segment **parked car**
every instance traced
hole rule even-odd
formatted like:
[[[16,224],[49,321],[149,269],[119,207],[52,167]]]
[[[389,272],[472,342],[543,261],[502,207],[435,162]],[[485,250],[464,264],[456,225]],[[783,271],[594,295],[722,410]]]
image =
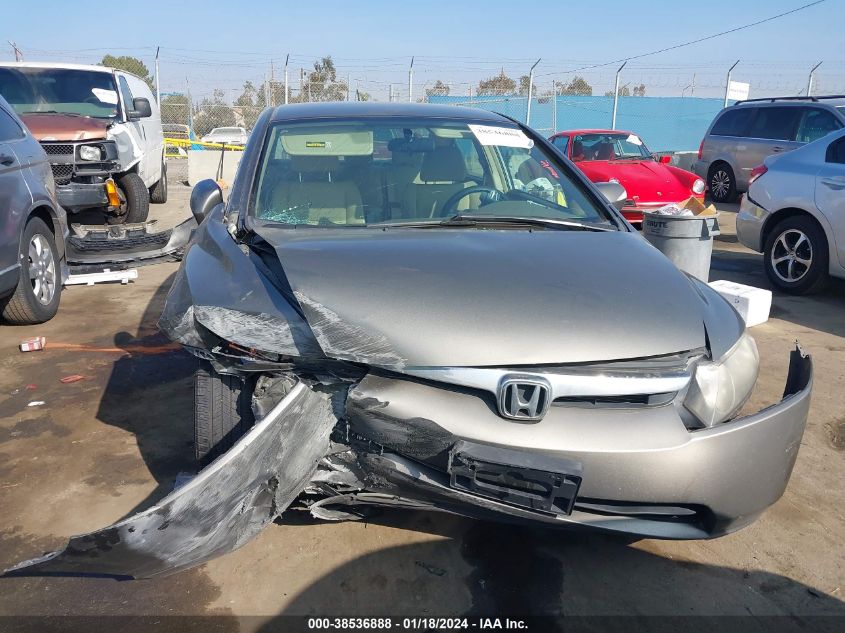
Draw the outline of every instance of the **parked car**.
[[[765,272],[773,285],[786,292],[801,294],[822,290],[829,277],[845,278],[845,130],[828,135],[787,154],[767,157],[763,164],[752,171],[750,188],[743,198],[736,223],[737,237],[742,244],[764,255]]]
[[[226,203],[215,181],[202,181],[192,190],[191,210],[202,221],[170,289],[159,326],[198,358],[195,427],[201,471],[155,506],[97,532],[72,538],[66,550],[24,563],[7,574],[80,572],[145,577],[194,565],[242,545],[297,500],[316,518],[333,521],[359,517],[370,506],[441,510],[479,518],[679,539],[713,538],[748,525],[783,494],[801,443],[811,392],[812,362],[795,348],[783,400],[755,414],[737,416],[758,378],[758,349],[735,310],[706,284],[681,272],[637,233],[586,178],[534,131],[494,112],[427,104],[321,103],[268,108],[258,120]],[[375,138],[388,138],[389,158],[375,159]]]
[[[202,138],[202,142],[215,143],[221,143],[235,145],[245,145],[248,139],[249,134],[245,128],[239,127],[219,127],[211,130],[211,132]]]
[[[37,324],[51,319],[58,311],[62,285],[67,275],[65,260],[65,240],[68,230],[65,214],[56,199],[54,182],[46,154],[8,103],[0,95],[0,313],[5,322],[13,324]]]
[[[630,223],[641,225],[643,218],[643,211],[652,210],[673,202],[681,202],[695,196],[703,202],[705,183],[694,174],[668,164],[670,160],[669,156],[657,158],[648,149],[638,135],[626,131],[591,129],[562,131],[548,139],[569,158],[594,182],[618,182],[626,189],[629,199],[621,212]]]
[[[137,223],[147,220],[150,201],[163,204],[167,198],[167,178],[159,107],[147,83],[133,74],[115,68],[70,64],[15,62],[0,62],[0,92],[13,106],[48,155],[56,184],[59,203],[71,214],[85,209],[101,208],[111,223]]]
[[[788,97],[744,100],[724,109],[714,119],[699,147],[698,159],[693,165],[693,171],[706,180],[711,199],[715,202],[731,202],[741,193],[747,191],[753,168],[763,163],[765,157],[792,150],[845,126],[845,97],[838,96]]]

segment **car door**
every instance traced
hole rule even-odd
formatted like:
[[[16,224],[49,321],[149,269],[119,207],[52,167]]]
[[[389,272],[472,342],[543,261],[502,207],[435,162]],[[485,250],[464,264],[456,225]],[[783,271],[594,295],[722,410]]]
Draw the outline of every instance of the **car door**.
[[[821,169],[816,175],[815,196],[816,206],[827,219],[832,229],[835,245],[831,245],[831,261],[834,250],[836,252],[839,264],[845,275],[845,136],[840,136],[829,144],[825,154],[825,161]]]
[[[795,133],[798,121],[802,108],[791,106],[767,106],[757,108],[744,143],[745,147],[737,156],[738,173],[736,173],[738,189],[742,191],[747,190],[747,185],[751,170],[755,167],[762,164],[765,158],[773,154],[789,151],[802,145],[795,141]]]
[[[142,164],[142,177],[149,188],[161,178],[161,168],[163,157],[163,135],[161,127],[161,117],[159,107],[152,92],[146,82],[133,75],[127,75],[126,80],[134,97],[146,98],[150,103],[152,116],[141,118],[138,122],[141,128],[144,141]]]
[[[15,150],[25,138],[23,129],[5,108],[0,104],[0,292],[5,292],[16,287],[18,274],[17,267],[22,226],[30,205],[31,196],[22,173],[23,165]]]

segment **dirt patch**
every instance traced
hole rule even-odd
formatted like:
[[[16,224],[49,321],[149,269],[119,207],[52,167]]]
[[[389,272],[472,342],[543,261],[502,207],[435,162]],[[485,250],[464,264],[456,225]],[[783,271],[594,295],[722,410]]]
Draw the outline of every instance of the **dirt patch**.
[[[131,454],[127,455],[108,453],[100,453],[92,458],[93,470],[83,481],[87,485],[96,488],[101,492],[116,497],[121,496],[120,488],[125,486],[149,484],[149,477],[135,456]]]
[[[71,430],[54,422],[50,416],[42,416],[38,418],[20,421],[10,428],[4,427],[0,427],[0,444],[13,440],[39,437],[45,433],[49,433],[56,437],[67,437],[71,432]]]
[[[845,450],[845,417],[837,421],[828,423],[825,426],[828,441],[831,447],[839,451]]]

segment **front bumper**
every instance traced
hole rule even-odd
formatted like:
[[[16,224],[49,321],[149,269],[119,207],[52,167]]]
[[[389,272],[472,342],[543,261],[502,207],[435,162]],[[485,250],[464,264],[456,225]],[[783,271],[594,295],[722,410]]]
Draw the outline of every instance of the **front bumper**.
[[[72,181],[64,185],[56,185],[56,191],[59,204],[70,212],[76,212],[90,208],[108,207],[109,203],[106,191],[106,186],[104,182],[83,183]]]
[[[475,517],[598,530],[658,538],[694,539],[718,536],[747,525],[783,494],[795,461],[806,421],[812,383],[812,362],[797,348],[792,352],[783,401],[758,413],[694,433],[684,427],[671,404],[636,413],[631,410],[554,407],[541,422],[529,424],[504,420],[479,392],[420,380],[369,374],[349,392],[344,413],[340,404],[346,389],[337,390],[332,399],[300,382],[285,390],[285,395],[234,447],[154,507],[101,530],[72,538],[65,549],[15,566],[6,575],[91,574],[141,578],[167,573],[201,563],[241,546],[283,512],[301,491],[320,492],[325,498],[309,506],[314,516],[327,519],[351,517],[343,508],[365,504],[445,511]],[[563,474],[554,484],[568,503],[513,504],[507,494],[488,495],[470,486],[455,485],[455,454],[464,451],[490,461],[508,462],[511,471],[497,481],[507,487],[528,470]]]

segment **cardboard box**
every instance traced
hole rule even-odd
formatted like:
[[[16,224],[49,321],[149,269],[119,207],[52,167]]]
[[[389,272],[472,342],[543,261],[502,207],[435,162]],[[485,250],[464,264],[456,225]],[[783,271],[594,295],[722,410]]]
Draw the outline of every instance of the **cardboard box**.
[[[725,280],[717,280],[708,284],[733,305],[745,321],[747,328],[766,322],[769,317],[772,299],[772,291],[753,287]]]

